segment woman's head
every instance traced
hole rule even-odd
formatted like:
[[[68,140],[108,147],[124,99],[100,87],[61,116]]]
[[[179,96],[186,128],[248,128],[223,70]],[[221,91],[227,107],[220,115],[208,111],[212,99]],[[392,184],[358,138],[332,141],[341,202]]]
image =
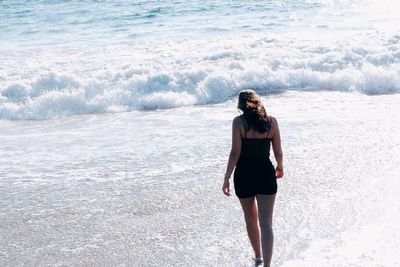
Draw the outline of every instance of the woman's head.
[[[240,90],[238,101],[238,108],[244,112],[247,110],[251,110],[257,108],[261,103],[260,99],[256,92],[254,90],[250,89],[246,89],[241,91]]]
[[[252,128],[258,132],[263,133],[267,131],[270,126],[270,122],[269,122],[267,114],[264,107],[261,102],[260,98],[254,90],[250,89],[246,89],[241,91],[240,91],[238,99],[238,108],[243,111],[244,117],[245,118],[249,128]]]

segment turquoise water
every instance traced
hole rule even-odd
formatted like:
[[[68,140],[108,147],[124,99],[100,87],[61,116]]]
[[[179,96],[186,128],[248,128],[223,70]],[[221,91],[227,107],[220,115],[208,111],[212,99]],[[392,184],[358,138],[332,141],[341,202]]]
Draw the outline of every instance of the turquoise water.
[[[203,38],[213,36],[222,36],[253,32],[253,33],[286,31],[293,32],[306,29],[310,31],[345,31],[386,30],[381,26],[390,23],[393,28],[400,26],[393,8],[398,7],[395,1],[325,1],[321,0],[219,1],[171,1],[161,0],[159,1],[0,1],[0,39],[4,48],[56,45],[88,45],[129,43],[145,39],[157,42],[160,39],[193,38]]]
[[[263,2],[219,1],[137,1],[133,2],[127,1],[40,1],[33,3],[29,1],[3,1],[1,10],[2,24],[0,35],[4,40],[9,40],[9,45],[13,46],[17,42],[23,45],[34,45],[84,43],[88,42],[96,44],[130,42],[142,39],[173,38],[179,37],[188,38],[201,38],[205,36],[239,32],[252,32],[276,30],[295,24],[290,18],[293,12],[309,12],[323,8],[321,3],[306,3],[299,1],[267,1]]]

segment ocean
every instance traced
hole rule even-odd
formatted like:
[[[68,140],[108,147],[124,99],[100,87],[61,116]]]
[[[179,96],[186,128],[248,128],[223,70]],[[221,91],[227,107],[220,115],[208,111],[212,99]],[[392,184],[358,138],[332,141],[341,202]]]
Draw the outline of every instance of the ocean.
[[[0,204],[0,266],[251,266],[252,251],[247,236],[242,212],[237,197],[224,197],[221,189],[230,147],[232,119],[239,114],[236,105],[238,91],[251,87],[260,94],[267,111],[278,119],[283,145],[285,177],[279,181],[274,217],[275,243],[272,266],[400,266],[400,250],[398,228],[400,224],[400,140],[398,136],[400,131],[400,35],[399,2],[386,0],[198,1],[66,1],[46,0],[38,1],[0,1]]]

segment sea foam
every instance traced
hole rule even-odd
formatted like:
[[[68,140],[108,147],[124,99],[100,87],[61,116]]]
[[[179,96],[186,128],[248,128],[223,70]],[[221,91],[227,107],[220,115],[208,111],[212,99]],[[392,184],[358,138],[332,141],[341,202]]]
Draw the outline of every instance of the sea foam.
[[[111,45],[104,48],[86,48],[82,50],[62,48],[48,50],[36,49],[1,54],[0,81],[0,119],[22,120],[29,119],[48,119],[78,114],[84,114],[170,108],[193,105],[204,105],[224,102],[232,98],[243,88],[254,88],[262,95],[291,90],[304,91],[333,90],[348,92],[354,91],[370,95],[400,93],[400,54],[399,35],[382,34],[374,36],[363,34],[345,36],[328,34],[318,36],[317,41],[311,33],[302,34],[258,34],[202,40],[192,40],[166,41],[157,43],[147,42],[140,42],[128,45]]]

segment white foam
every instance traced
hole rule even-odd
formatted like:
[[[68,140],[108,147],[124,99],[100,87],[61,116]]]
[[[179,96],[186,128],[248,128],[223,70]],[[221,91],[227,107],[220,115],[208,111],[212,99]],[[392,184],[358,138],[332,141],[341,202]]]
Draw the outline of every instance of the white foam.
[[[105,261],[120,264],[136,262],[140,265],[148,263],[149,246],[157,246],[152,254],[156,266],[250,266],[253,253],[247,235],[240,204],[236,197],[225,198],[220,189],[224,170],[230,147],[230,129],[232,120],[237,114],[233,100],[220,105],[189,107],[151,112],[136,111],[128,113],[79,116],[47,121],[0,121],[0,196],[2,220],[0,235],[7,242],[0,242],[0,254],[12,256],[2,259],[2,266],[36,265],[47,266],[63,261],[65,265],[90,265],[95,257],[96,265],[104,265]],[[399,107],[400,95],[383,95],[371,97],[359,93],[323,92],[287,92],[283,94],[262,98],[269,112],[278,118],[282,135],[286,171],[285,178],[279,181],[274,217],[275,242],[273,260],[273,266],[399,266],[400,254],[398,226],[400,212],[399,195],[400,181],[395,173],[399,173],[400,142],[398,135],[400,126]],[[51,257],[38,257],[42,255],[53,255],[55,249],[63,252]],[[85,248],[76,254],[72,254],[76,248]]]
[[[62,48],[47,51],[39,50],[20,51],[0,55],[3,64],[0,70],[0,119],[45,119],[80,114],[112,112],[146,109],[163,109],[191,105],[220,103],[230,99],[245,87],[252,87],[262,94],[267,94],[289,90],[323,90],[356,91],[366,94],[400,93],[400,46],[397,41],[399,36],[395,34],[378,34],[372,38],[370,34],[347,35],[321,34],[317,43],[311,34],[276,34],[258,34],[202,40],[168,41],[156,43],[144,42],[123,46],[109,46],[103,49],[85,49],[81,51]]]
[[[284,263],[281,267],[308,266],[312,267],[325,266],[339,266],[343,267],[348,266],[398,266],[400,263],[399,253],[400,249],[394,240],[398,240],[397,227],[393,221],[382,221],[357,227],[352,227],[351,230],[344,232],[332,239],[324,239],[314,240],[309,247],[302,255],[300,259],[290,260]]]

